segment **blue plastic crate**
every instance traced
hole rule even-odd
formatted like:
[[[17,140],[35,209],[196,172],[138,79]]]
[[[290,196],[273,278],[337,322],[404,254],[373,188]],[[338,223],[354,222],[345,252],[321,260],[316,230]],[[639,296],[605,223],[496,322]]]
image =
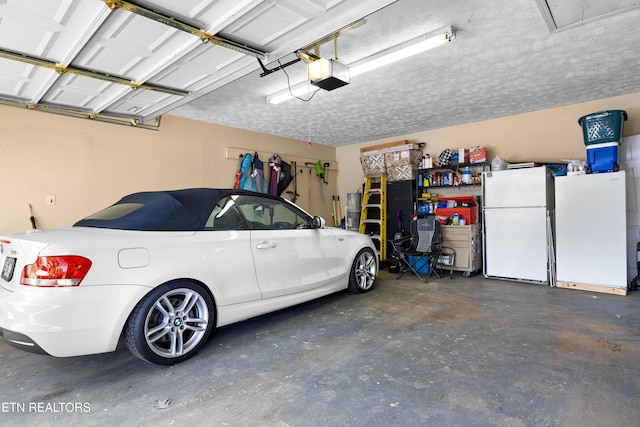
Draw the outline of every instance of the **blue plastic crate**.
[[[619,144],[615,142],[610,143],[594,144],[587,146],[587,161],[591,169],[592,173],[598,173],[613,172],[619,170],[618,161]]]
[[[614,142],[620,142],[623,131],[623,124],[628,118],[626,111],[622,110],[610,110],[593,113],[582,117],[577,122],[582,126],[584,143],[586,145]]]
[[[425,274],[429,273],[429,264],[428,259],[430,258],[426,257],[422,258],[413,256],[408,256],[408,259],[409,263],[418,273]]]

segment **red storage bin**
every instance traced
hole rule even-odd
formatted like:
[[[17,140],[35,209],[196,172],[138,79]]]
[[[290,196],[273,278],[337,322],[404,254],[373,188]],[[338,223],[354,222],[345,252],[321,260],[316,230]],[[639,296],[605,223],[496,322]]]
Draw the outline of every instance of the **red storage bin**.
[[[478,204],[473,196],[459,196],[457,197],[442,197],[438,198],[438,206],[443,202],[451,201],[455,201],[457,206],[450,208],[442,208],[438,207],[435,214],[439,217],[450,217],[457,213],[465,220],[466,225],[477,224],[479,220],[478,209]]]

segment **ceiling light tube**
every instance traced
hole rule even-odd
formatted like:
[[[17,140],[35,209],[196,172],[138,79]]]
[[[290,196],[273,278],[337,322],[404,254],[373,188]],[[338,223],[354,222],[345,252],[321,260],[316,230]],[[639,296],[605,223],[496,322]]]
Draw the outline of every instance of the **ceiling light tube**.
[[[274,94],[267,97],[267,103],[275,105],[289,100],[295,97],[309,97],[313,93],[321,88],[314,86],[310,85],[308,81],[306,81],[299,84],[292,86],[289,91],[289,88]]]
[[[445,44],[454,39],[455,35],[451,25],[437,31],[426,34],[377,53],[373,55],[348,65],[349,66],[351,77],[362,74],[409,57]]]
[[[368,72],[392,63],[445,44],[455,39],[455,34],[451,25],[445,27],[399,44],[390,48],[384,50],[350,64],[348,66],[351,77]],[[293,98],[289,90],[284,90],[267,97],[267,102],[271,104],[277,104]],[[313,86],[309,86],[308,81],[294,86],[291,89],[295,96],[310,94],[319,88]],[[315,61],[319,64],[312,63],[316,66],[320,65],[320,61]]]

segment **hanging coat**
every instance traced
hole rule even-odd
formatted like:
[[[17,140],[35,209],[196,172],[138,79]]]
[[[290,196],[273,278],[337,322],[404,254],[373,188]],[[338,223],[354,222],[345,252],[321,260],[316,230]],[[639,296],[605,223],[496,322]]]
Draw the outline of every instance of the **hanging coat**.
[[[242,161],[240,170],[242,173],[239,184],[239,188],[243,189],[244,187],[245,189],[245,183],[247,179],[249,176],[249,170],[251,166],[252,162],[252,157],[250,153],[246,153]]]
[[[280,196],[289,185],[293,179],[292,174],[292,170],[291,165],[281,159],[281,166],[280,175],[278,183],[277,195]]]
[[[264,167],[263,162],[259,159],[257,151],[256,153],[255,151],[253,159],[253,170],[251,175],[253,179],[254,183],[255,191],[260,193],[264,192]]]
[[[281,168],[281,160],[279,155],[275,154],[271,156],[269,161],[270,173],[268,192],[270,194],[277,195],[278,190],[278,186],[279,176]]]

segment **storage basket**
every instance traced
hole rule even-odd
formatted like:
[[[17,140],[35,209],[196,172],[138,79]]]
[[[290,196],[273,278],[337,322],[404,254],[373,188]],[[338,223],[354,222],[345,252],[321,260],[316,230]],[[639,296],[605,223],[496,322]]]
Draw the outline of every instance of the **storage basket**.
[[[386,175],[385,156],[383,152],[372,152],[368,153],[361,153],[360,158],[365,178],[366,177],[374,177],[382,175]]]
[[[623,110],[610,110],[593,113],[582,117],[577,122],[582,126],[584,142],[585,145],[597,144],[613,142],[621,142],[623,127],[623,122],[627,120],[627,113]]]
[[[422,151],[419,149],[406,149],[390,151],[385,153],[385,161],[388,179],[391,182],[408,180],[412,180],[416,179],[415,173],[422,157]]]

